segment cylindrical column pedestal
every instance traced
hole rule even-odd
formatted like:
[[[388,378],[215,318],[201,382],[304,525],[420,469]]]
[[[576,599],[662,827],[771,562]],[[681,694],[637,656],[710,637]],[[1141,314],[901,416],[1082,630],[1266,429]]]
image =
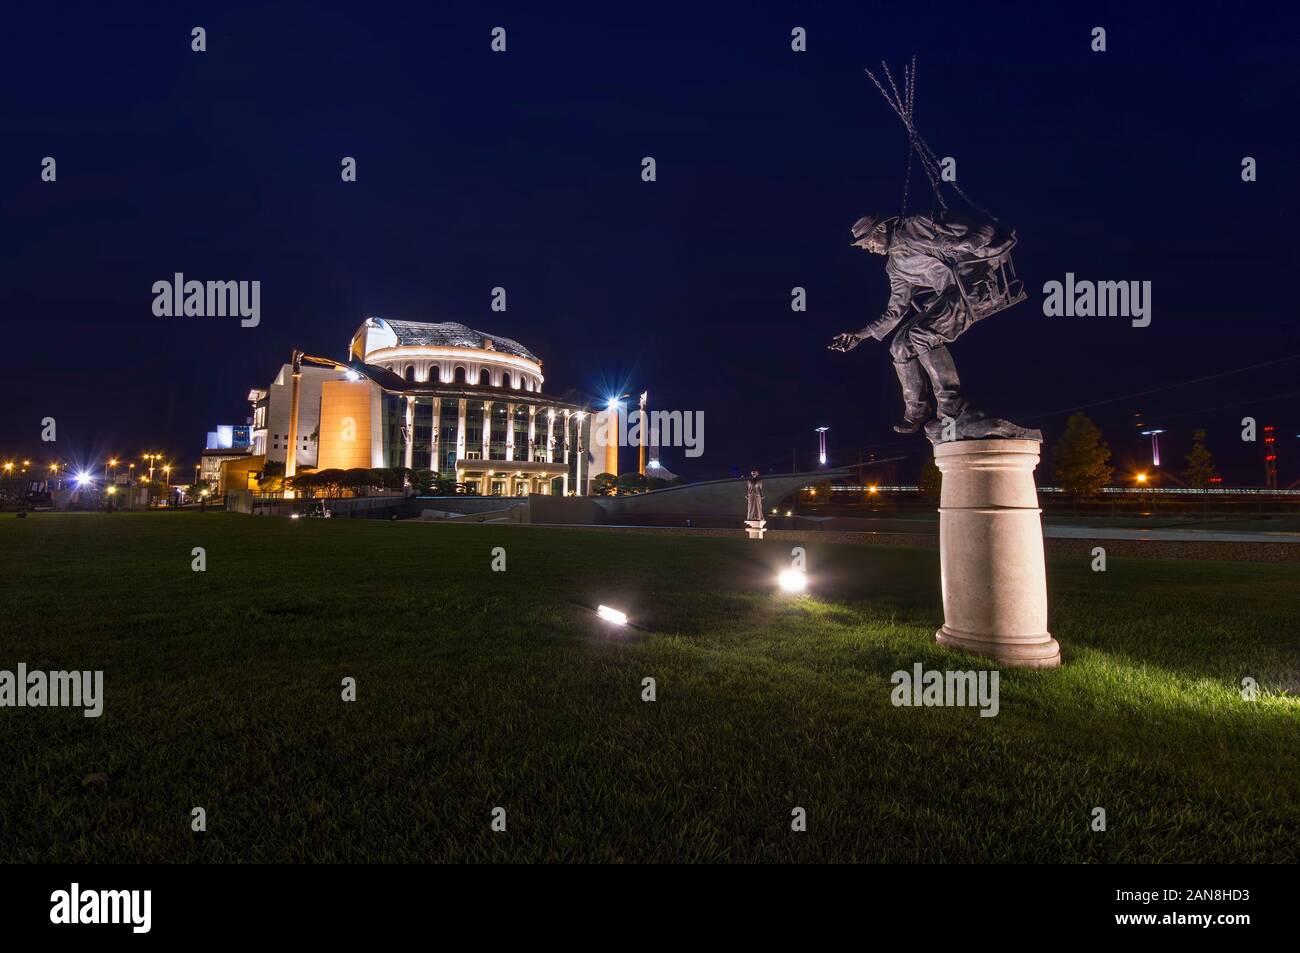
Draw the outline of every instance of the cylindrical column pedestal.
[[[1040,443],[1033,440],[1007,439],[945,441],[934,446],[934,459],[942,475],[940,518],[941,575],[945,622],[935,635],[939,643],[989,657],[1009,666],[1044,668],[1060,665],[1059,645],[1048,632],[1045,563],[1040,511],[1032,475],[1039,458]]]

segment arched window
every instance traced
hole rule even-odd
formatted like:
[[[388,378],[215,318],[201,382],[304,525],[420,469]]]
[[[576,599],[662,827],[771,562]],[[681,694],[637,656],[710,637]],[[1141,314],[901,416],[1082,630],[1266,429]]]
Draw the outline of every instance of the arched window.
[[[503,372],[501,376],[501,387],[506,388],[511,387],[511,375],[507,372]]]
[[[415,369],[414,365],[407,365],[404,372],[404,377],[407,382],[415,382]]]
[[[483,386],[490,386],[491,382],[491,377],[489,369],[481,369],[479,377],[479,384]]]
[[[459,365],[455,367],[454,376],[454,382],[457,383],[462,384],[466,383],[466,368]]]

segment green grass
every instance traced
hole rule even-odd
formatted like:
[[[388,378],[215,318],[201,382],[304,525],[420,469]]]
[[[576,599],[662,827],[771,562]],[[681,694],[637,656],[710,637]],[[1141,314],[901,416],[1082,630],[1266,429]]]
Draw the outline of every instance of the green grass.
[[[1000,715],[982,719],[975,708],[893,708],[888,675],[919,661],[929,668],[992,668],[987,662],[937,647],[932,636],[942,617],[934,549],[809,545],[815,595],[797,600],[774,595],[771,577],[790,552],[782,543],[560,529],[253,518],[222,514],[60,515],[0,518],[0,561],[6,586],[0,668],[104,669],[106,705],[98,720],[67,709],[0,709],[0,859],[11,861],[788,861],[1297,861],[1300,857],[1300,570],[1293,566],[1111,558],[1108,573],[1091,573],[1087,556],[1050,561],[1051,622],[1067,664],[1052,672],[1003,671]],[[599,602],[623,607],[642,628],[611,636],[592,621]],[[1262,698],[1244,703],[1237,686],[1245,674],[1260,679]],[[490,572],[491,547],[506,547],[508,571]],[[792,807],[808,810],[808,832],[790,832]],[[488,829],[495,805],[508,809],[507,833]],[[207,809],[207,833],[190,831],[191,807]],[[642,677],[657,678],[658,701],[640,701]],[[190,571],[192,547],[206,547],[207,572]],[[357,678],[358,701],[339,700],[344,676]],[[1108,830],[1089,830],[1093,807],[1106,808]],[[92,772],[106,772],[108,783],[82,785]]]

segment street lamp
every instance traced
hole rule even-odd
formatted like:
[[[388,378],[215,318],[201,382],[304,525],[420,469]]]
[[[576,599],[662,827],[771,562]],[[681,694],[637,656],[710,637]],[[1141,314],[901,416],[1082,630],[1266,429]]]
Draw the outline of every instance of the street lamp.
[[[819,435],[819,463],[824,466],[827,462],[826,433],[830,427],[823,426],[814,429]]]
[[[1158,440],[1158,436],[1166,431],[1163,429],[1150,429],[1141,431],[1142,436],[1151,436],[1153,462],[1153,466],[1160,467],[1160,458]]]

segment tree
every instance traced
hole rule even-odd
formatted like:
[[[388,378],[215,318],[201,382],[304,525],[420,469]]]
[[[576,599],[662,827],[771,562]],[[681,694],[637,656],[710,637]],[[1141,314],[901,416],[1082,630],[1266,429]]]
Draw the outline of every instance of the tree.
[[[281,461],[265,460],[261,471],[257,477],[260,493],[274,495],[280,493],[283,488],[283,479],[285,471],[285,463]]]
[[[618,479],[615,475],[607,472],[603,472],[596,475],[593,479],[593,495],[610,496],[615,495]]]
[[[1101,431],[1084,413],[1078,412],[1069,418],[1064,432],[1054,448],[1053,461],[1057,481],[1065,492],[1069,493],[1076,501],[1097,496],[1113,477],[1113,469],[1110,465],[1110,448],[1101,438]]]
[[[620,475],[617,479],[618,494],[632,494],[644,492],[647,488],[647,478],[639,472],[631,472]]]
[[[1190,487],[1197,488],[1205,488],[1218,477],[1211,454],[1206,445],[1206,430],[1198,429],[1193,432],[1193,445],[1186,457],[1186,465],[1185,478]]]
[[[381,484],[381,479],[372,469],[361,467],[356,468],[350,468],[344,471],[341,483],[344,488],[352,490],[356,496],[365,496],[368,489]]]
[[[315,488],[321,490],[327,498],[340,496],[343,484],[344,471],[337,468],[328,468],[316,472],[313,476]]]
[[[928,502],[938,502],[941,494],[941,488],[942,474],[935,463],[932,455],[927,453],[923,461],[918,479],[918,487],[921,497]]]
[[[317,473],[313,471],[304,471],[285,481],[289,489],[301,496],[312,497],[320,485]]]
[[[426,468],[416,468],[411,475],[413,489],[417,495],[424,496],[433,495],[433,486],[439,475]]]
[[[372,471],[378,481],[377,485],[386,490],[400,490],[404,488],[414,471],[405,467],[400,466],[380,469]]]

